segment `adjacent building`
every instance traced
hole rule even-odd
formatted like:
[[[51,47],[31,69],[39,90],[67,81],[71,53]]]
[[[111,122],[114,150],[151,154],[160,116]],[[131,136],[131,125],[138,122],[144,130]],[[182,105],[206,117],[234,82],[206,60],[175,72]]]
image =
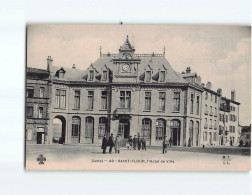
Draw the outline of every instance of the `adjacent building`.
[[[50,96],[49,108],[46,117],[50,112],[50,118],[46,120],[44,142],[48,144],[57,143],[73,144],[86,143],[100,143],[104,134],[108,136],[109,134],[120,135],[123,139],[124,144],[130,136],[138,136],[145,137],[148,145],[161,146],[165,135],[169,138],[174,146],[187,146],[218,145],[220,141],[218,129],[219,125],[219,117],[221,100],[223,99],[219,93],[215,92],[211,89],[211,82],[207,83],[206,88],[201,82],[201,78],[188,67],[185,72],[179,73],[173,70],[170,64],[165,57],[165,48],[163,53],[159,54],[154,53],[150,54],[139,54],[135,53],[135,49],[130,43],[127,37],[123,45],[119,48],[119,52],[115,54],[108,53],[103,55],[100,51],[100,57],[85,70],[80,70],[74,65],[70,68],[55,66],[50,55],[47,60],[47,78],[48,90],[51,91]],[[238,116],[237,102],[231,100],[237,110],[233,115]],[[235,137],[236,140],[236,134],[232,133],[227,136]],[[234,122],[229,124],[234,126]]]
[[[244,146],[251,147],[251,125],[249,126],[242,126],[241,129],[240,143],[239,146]]]
[[[31,144],[43,144],[47,142],[47,136],[49,120],[49,113],[48,111],[50,102],[51,94],[51,90],[50,75],[48,71],[42,69],[32,68],[27,68],[26,79],[26,136],[26,143]]]

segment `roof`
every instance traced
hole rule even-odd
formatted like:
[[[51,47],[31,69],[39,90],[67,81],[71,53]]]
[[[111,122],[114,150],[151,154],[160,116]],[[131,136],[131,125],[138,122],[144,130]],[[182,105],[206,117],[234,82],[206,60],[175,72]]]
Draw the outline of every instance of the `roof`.
[[[44,74],[49,74],[49,71],[45,70],[46,69],[41,69],[35,68],[27,67],[27,73],[31,73]]]

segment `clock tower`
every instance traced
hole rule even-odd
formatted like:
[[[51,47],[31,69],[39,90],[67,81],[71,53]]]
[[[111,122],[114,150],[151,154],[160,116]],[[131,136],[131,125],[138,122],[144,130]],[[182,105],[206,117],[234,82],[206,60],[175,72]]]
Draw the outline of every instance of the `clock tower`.
[[[132,78],[132,79],[136,81],[138,72],[138,66],[140,62],[141,61],[139,57],[135,58],[135,50],[134,48],[129,41],[128,36],[128,34],[124,43],[119,49],[119,58],[115,59],[114,57],[113,62],[117,67],[117,71],[115,77],[118,78]]]

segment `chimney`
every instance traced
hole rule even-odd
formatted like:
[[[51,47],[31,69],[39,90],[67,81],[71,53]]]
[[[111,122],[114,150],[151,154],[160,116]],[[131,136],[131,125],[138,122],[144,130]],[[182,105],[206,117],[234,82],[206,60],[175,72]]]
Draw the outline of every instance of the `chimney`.
[[[212,87],[212,86],[211,82],[207,82],[206,87],[206,88],[211,89]]]
[[[236,101],[236,91],[235,90],[231,90],[231,100]]]
[[[52,60],[51,56],[48,56],[47,61],[47,71],[49,71],[50,73],[52,64],[53,58]]]
[[[186,72],[186,73],[190,73],[191,71],[190,67],[187,67]]]
[[[217,93],[220,95],[222,95],[222,89],[220,88],[218,88]]]
[[[72,69],[76,69],[75,63],[74,65],[73,63]]]

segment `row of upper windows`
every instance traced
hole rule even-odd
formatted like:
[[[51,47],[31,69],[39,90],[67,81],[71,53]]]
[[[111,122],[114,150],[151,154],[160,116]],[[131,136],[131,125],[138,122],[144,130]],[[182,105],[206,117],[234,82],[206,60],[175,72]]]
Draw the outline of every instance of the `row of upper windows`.
[[[56,89],[55,106],[55,108],[66,108],[66,90]],[[120,91],[120,94],[119,101],[120,99],[119,108],[131,108],[131,91]],[[165,111],[166,96],[166,92],[159,92],[158,101],[158,111]],[[173,95],[173,111],[180,111],[180,92],[174,92]],[[152,97],[151,92],[145,92],[144,110],[147,111],[151,111],[151,109]],[[101,91],[101,109],[103,110],[107,110],[108,106],[108,92],[106,91]],[[88,109],[89,110],[93,110],[94,106],[94,91],[88,91],[87,101]],[[80,109],[80,91],[76,90],[75,89],[74,100],[74,109]]]
[[[218,96],[211,94],[210,95],[210,101],[213,101],[213,96],[214,98],[214,102],[217,103],[218,101],[217,102]],[[208,100],[208,92],[205,92],[205,100]]]
[[[208,106],[206,103],[205,108],[205,113],[206,115],[210,114],[208,115],[213,115],[213,108],[214,107],[210,106],[210,112],[208,112]],[[215,106],[214,111],[214,116],[217,116],[217,109]]]
[[[32,106],[27,106],[26,109],[26,117],[29,118],[43,118],[45,117],[44,108],[42,107],[37,107],[37,109]]]
[[[203,136],[203,141],[208,141],[208,132],[204,131]],[[213,134],[213,141],[217,141],[217,134],[215,131]],[[209,140],[212,140],[212,132],[209,132]]]
[[[28,87],[26,91],[26,97],[31,98],[35,97],[34,94],[35,94],[34,91],[34,87]],[[45,96],[45,88],[44,87],[40,87],[39,90],[39,97],[42,98]]]
[[[195,96],[192,92],[190,99],[190,113],[193,114],[194,112],[194,102]],[[196,99],[196,113],[198,116],[200,109],[200,98],[197,94]]]
[[[235,107],[231,106],[230,105],[230,109],[231,111],[235,111]]]
[[[219,115],[219,120],[223,122],[228,122],[228,115],[222,114]],[[237,117],[235,115],[229,114],[229,120],[235,122],[237,121]]]
[[[224,133],[227,135],[228,128],[226,125],[226,127],[219,125],[219,130],[225,132],[223,131],[227,131]],[[235,126],[229,126],[229,129],[230,133],[235,133]]]

